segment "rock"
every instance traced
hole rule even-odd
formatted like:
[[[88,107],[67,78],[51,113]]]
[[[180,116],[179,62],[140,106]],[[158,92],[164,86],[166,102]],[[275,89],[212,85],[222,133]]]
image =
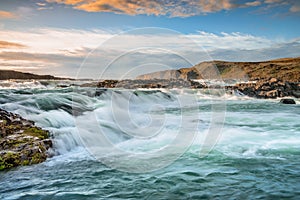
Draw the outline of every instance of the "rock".
[[[276,78],[271,78],[269,81],[270,84],[277,83],[278,81],[278,79]]]
[[[292,91],[292,95],[297,98],[300,98],[300,91]]]
[[[291,88],[292,90],[292,87],[290,83],[289,82],[285,82],[285,88],[290,90]]]
[[[259,80],[255,83],[251,82],[247,83],[237,84],[233,86],[226,87],[226,89],[237,90],[245,95],[252,97],[263,98],[271,98],[284,97],[293,96],[297,98],[300,98],[300,92],[299,83],[289,82],[280,80],[275,78],[271,78],[270,80],[265,79],[263,80]]]
[[[296,104],[295,100],[293,99],[282,99],[281,98],[280,103],[285,104]]]
[[[208,86],[203,80],[202,82],[193,80],[181,79],[177,79],[150,79],[118,80],[105,80],[95,83],[80,85],[83,87],[95,87],[96,89],[95,96],[99,96],[103,94],[106,90],[106,88],[123,88],[127,89],[150,88],[164,88],[168,89],[177,88],[205,89],[207,88],[213,89],[221,89],[225,87],[221,85],[212,85]],[[297,82],[289,82],[274,78],[268,79],[254,79],[257,81],[255,82],[238,83],[230,86],[225,86],[226,90],[238,91],[245,95],[252,97],[261,98],[272,98],[293,96],[300,99],[300,84]],[[193,76],[193,73],[190,75]]]
[[[6,169],[22,165],[27,165],[36,164],[44,161],[49,156],[47,150],[52,147],[52,142],[49,138],[49,132],[41,129],[41,128],[34,126],[34,122],[25,119],[16,114],[10,113],[4,110],[0,109],[0,170]]]
[[[263,86],[262,85],[261,90],[266,91],[268,91],[272,89],[270,86]]]
[[[273,90],[266,92],[266,97],[269,98],[277,98],[278,96],[278,90],[276,89],[274,90]]]
[[[97,88],[95,92],[95,96],[100,96],[106,92],[107,90],[108,89],[98,88]]]

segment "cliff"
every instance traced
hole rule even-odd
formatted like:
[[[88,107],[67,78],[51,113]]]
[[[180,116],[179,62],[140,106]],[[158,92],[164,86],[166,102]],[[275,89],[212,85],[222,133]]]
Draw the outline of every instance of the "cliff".
[[[298,82],[300,81],[300,57],[296,58],[287,58],[268,61],[258,62],[235,62],[217,61],[203,62],[194,66],[190,68],[183,68],[176,70],[169,70],[151,73],[138,76],[136,79],[148,80],[157,78],[158,79],[183,79],[187,80],[192,79],[210,79],[218,78],[220,74],[222,79],[244,79],[255,80],[275,78],[285,81]],[[216,67],[219,72],[219,74],[216,73]]]

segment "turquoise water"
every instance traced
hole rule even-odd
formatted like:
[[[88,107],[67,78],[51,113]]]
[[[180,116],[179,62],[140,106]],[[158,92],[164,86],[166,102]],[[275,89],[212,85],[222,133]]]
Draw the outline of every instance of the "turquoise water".
[[[205,92],[190,90],[179,90],[147,93],[139,91],[139,95],[130,96],[131,105],[127,109],[132,113],[131,120],[141,128],[146,127],[151,128],[162,127],[163,136],[157,135],[151,136],[146,146],[144,140],[136,139],[133,134],[126,135],[126,130],[122,128],[122,121],[117,124],[112,124],[109,103],[110,91],[106,91],[103,95],[95,97],[91,89],[80,89],[75,91],[71,88],[62,89],[37,87],[33,89],[0,89],[0,107],[19,114],[36,122],[40,126],[51,131],[54,144],[52,152],[53,156],[43,163],[37,165],[21,167],[0,172],[0,199],[158,199],[300,199],[300,103],[298,99],[296,105],[286,105],[278,104],[279,100],[258,100],[240,96],[220,96],[210,95]],[[96,155],[91,154],[89,147],[85,146],[79,138],[87,136],[80,130],[93,130],[88,117],[91,112],[95,113],[98,124],[113,143],[122,150],[132,153],[148,153],[170,144],[171,136],[180,128],[177,120],[183,118],[187,119],[183,125],[183,132],[193,131],[192,127],[196,127],[196,135],[191,146],[180,156],[175,161],[164,167],[147,172],[135,173],[129,170],[121,171],[116,164],[114,170]],[[221,112],[213,109],[213,105],[224,105],[225,98],[226,108],[223,125],[217,143],[211,152],[204,157],[200,157],[200,152],[206,133],[212,123],[213,118],[212,112]],[[177,99],[178,95],[184,98],[196,98],[196,104],[182,106]],[[116,105],[123,102],[122,98],[135,91],[118,90]],[[130,163],[130,159],[123,158],[135,169],[148,169],[139,163]],[[161,162],[172,157],[171,153],[157,158]],[[164,124],[159,123],[164,115]],[[77,121],[85,122],[78,126]]]

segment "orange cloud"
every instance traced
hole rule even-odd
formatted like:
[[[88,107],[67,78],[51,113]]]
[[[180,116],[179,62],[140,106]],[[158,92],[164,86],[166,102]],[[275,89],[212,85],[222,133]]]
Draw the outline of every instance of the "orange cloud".
[[[47,0],[47,2],[52,3],[57,3],[69,5],[73,6],[73,8],[90,12],[111,12],[121,14],[135,15],[139,14],[156,15],[168,15],[174,17],[185,17],[219,11],[222,10],[227,10],[238,7],[243,7],[256,6],[260,5],[260,1],[251,1],[241,5],[233,3],[234,0],[183,0],[179,1],[159,0]]]
[[[25,45],[17,43],[4,41],[0,41],[0,49],[9,48],[22,48],[26,47]]]
[[[2,18],[6,18],[11,19],[16,18],[16,15],[10,12],[6,11],[0,10],[0,20]]]

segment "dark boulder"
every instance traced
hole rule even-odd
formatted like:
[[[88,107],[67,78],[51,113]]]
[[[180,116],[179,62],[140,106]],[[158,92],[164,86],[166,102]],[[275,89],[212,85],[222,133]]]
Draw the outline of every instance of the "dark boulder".
[[[282,99],[281,98],[280,103],[285,104],[296,104],[295,100],[293,99]]]

